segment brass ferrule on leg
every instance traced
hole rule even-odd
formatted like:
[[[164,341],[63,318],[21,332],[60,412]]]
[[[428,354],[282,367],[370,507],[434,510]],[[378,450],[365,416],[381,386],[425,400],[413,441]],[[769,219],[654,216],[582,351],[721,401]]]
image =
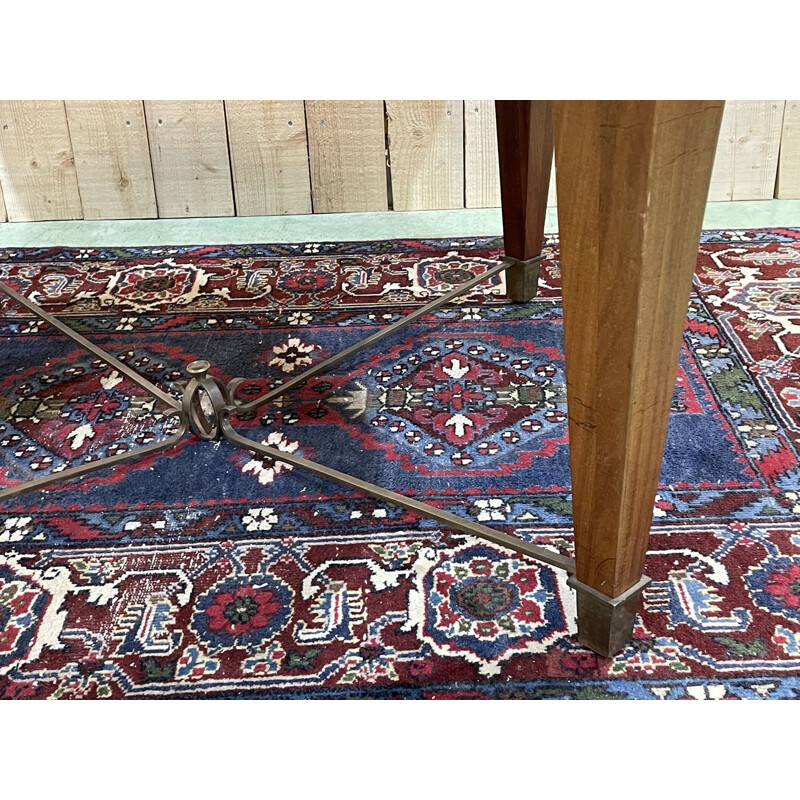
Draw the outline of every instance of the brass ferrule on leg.
[[[623,593],[612,598],[581,582],[574,575],[570,575],[566,583],[577,592],[579,627],[578,641],[604,657],[610,658],[624,648],[631,638],[641,593],[652,580],[644,574],[639,581]]]

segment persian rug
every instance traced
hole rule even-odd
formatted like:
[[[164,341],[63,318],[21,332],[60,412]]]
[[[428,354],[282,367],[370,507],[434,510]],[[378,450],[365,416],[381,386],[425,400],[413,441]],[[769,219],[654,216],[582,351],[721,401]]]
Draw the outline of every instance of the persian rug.
[[[705,231],[684,336],[646,568],[654,582],[645,591],[632,642],[614,659],[602,659],[576,642],[574,597],[563,573],[226,443],[188,438],[173,450],[0,503],[0,696],[11,698],[544,698],[584,699],[798,698],[800,688],[800,229]],[[572,554],[571,501],[557,240],[548,240],[536,301],[518,306],[505,301],[502,276],[237,422],[243,434],[404,493],[565,554]],[[197,247],[1,249],[0,278],[177,396],[187,362],[204,357],[223,380],[244,376],[243,396],[255,396],[498,262],[503,242],[489,238]],[[142,390],[4,297],[0,311],[0,485],[6,486],[157,441],[173,433],[176,423]]]

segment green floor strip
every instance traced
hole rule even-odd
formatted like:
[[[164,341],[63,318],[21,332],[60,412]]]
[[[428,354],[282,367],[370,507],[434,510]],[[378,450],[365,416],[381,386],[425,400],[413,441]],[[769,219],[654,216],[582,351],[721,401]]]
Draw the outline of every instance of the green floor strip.
[[[359,241],[379,239],[490,236],[503,234],[500,209],[461,209],[446,211],[329,214],[289,216],[183,219],[0,223],[0,247],[33,247],[62,246],[85,247],[110,246],[139,246],[169,244],[221,244],[330,241]],[[775,227],[800,227],[800,200],[771,200],[708,203],[704,223],[705,229]],[[557,232],[556,208],[548,210],[546,232]]]

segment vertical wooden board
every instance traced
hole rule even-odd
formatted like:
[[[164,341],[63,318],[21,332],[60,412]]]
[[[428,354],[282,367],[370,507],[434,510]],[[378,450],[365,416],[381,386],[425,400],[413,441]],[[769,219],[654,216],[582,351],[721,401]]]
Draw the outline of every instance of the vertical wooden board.
[[[305,101],[310,163],[313,209],[315,213],[374,211],[386,211],[388,207],[385,136],[383,101]]]
[[[10,221],[24,221],[81,219],[82,209],[65,110],[63,101],[0,101],[0,185],[2,185],[7,214]]]
[[[159,216],[163,218],[192,217],[222,217],[235,215],[223,101],[160,101],[145,101],[146,122],[150,140],[151,158]]]
[[[495,107],[495,101],[477,100],[465,100],[464,105],[465,202],[466,208],[477,208],[500,207],[501,203]],[[555,157],[551,168],[550,187],[547,206],[556,206]]]
[[[730,101],[726,103],[709,192],[709,201],[717,201],[768,199],[773,197],[776,177],[782,121],[785,101],[781,100],[761,101]]]
[[[780,152],[775,197],[782,199],[800,199],[800,100],[786,100],[780,147]]]
[[[157,212],[147,133],[142,102],[138,100],[127,101],[66,101],[66,109],[83,209],[84,219],[132,219],[157,217]]]
[[[0,222],[5,222],[7,218],[2,189],[2,185],[0,183]]]
[[[388,121],[389,157],[391,168],[393,207],[397,211],[464,208],[464,136],[463,101],[447,100],[402,101],[386,101]]]
[[[311,213],[312,209],[304,104],[300,101],[226,101],[226,113],[237,214],[243,216],[294,214]]]
[[[465,207],[470,208],[480,208],[499,207],[501,203],[496,120],[494,100],[464,100]]]

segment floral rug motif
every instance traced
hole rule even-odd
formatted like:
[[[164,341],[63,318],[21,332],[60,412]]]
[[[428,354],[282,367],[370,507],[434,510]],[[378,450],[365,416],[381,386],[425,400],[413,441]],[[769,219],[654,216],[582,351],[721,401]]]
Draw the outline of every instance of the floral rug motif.
[[[704,232],[682,348],[646,567],[654,581],[645,591],[632,642],[613,659],[601,659],[575,641],[575,599],[562,572],[339,487],[284,464],[231,446],[188,438],[173,450],[0,503],[0,696],[7,698],[588,698],[609,699],[798,698],[800,690],[800,233],[798,229]],[[538,298],[521,306],[506,302],[502,275],[271,404],[241,416],[237,426],[246,435],[571,555],[571,503],[558,250],[555,238],[547,242]],[[0,249],[0,278],[178,397],[188,361],[206,357],[223,380],[242,376],[241,397],[253,397],[356,342],[420,304],[498,263],[503,241],[487,238],[197,247]],[[3,297],[0,304],[0,483],[4,487],[170,437],[177,423],[144,391]]]

